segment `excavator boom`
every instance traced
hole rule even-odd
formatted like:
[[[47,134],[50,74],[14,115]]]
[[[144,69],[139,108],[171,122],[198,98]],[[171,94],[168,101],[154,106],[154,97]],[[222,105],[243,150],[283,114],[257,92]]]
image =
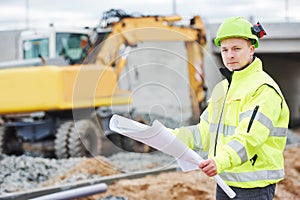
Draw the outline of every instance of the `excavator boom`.
[[[198,119],[201,109],[202,102],[205,100],[205,87],[203,71],[203,47],[206,43],[205,30],[203,22],[199,16],[195,16],[190,20],[188,25],[175,25],[183,19],[179,16],[142,16],[136,17],[127,15],[123,16],[119,15],[119,20],[115,22],[105,23],[105,28],[111,30],[105,38],[98,46],[94,48],[93,57],[87,57],[84,63],[94,63],[98,65],[102,65],[115,68],[117,78],[126,65],[126,59],[128,52],[123,50],[127,47],[134,47],[141,42],[184,42],[185,44],[187,55],[187,64],[189,76],[191,100],[192,102],[193,118]]]

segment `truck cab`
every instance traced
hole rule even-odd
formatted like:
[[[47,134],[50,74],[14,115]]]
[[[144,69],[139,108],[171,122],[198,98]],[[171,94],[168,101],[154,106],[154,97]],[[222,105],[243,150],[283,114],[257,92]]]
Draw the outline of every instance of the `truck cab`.
[[[87,56],[88,51],[91,47],[90,36],[90,29],[57,29],[52,27],[44,30],[28,30],[21,32],[19,40],[19,60],[24,60],[38,58],[56,58],[62,56],[71,64],[77,64],[81,63],[83,59]]]

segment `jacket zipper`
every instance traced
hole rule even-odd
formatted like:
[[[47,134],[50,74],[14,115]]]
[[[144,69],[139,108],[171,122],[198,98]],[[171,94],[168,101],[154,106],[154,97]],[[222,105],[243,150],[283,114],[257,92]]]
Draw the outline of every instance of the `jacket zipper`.
[[[227,96],[229,89],[230,85],[229,83],[228,88],[226,92],[225,98],[223,102],[221,113],[218,124],[216,133],[214,149],[214,156],[216,156],[216,149],[218,141],[219,130],[221,121],[223,114],[225,104],[227,97]],[[255,117],[258,111],[259,107],[259,105],[256,105],[254,109],[248,125],[247,132],[248,134],[250,130],[253,123]],[[255,158],[253,165],[254,165],[254,164],[256,160]],[[257,159],[257,155],[255,155],[256,157]]]
[[[230,85],[230,83],[229,83],[226,93],[223,103],[221,113],[218,124],[216,132],[215,142],[214,149],[214,156],[216,156],[216,149],[218,141],[219,130],[221,121],[223,115],[225,104],[227,97]]]

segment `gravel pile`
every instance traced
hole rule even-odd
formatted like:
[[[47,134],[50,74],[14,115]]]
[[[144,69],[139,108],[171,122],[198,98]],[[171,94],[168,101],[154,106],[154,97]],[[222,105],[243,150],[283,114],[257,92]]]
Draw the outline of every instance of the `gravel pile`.
[[[39,184],[47,180],[52,177],[66,172],[75,165],[81,162],[81,158],[74,158],[57,160],[55,159],[50,159],[40,158],[25,156],[18,156],[20,157],[12,156],[6,156],[0,155],[0,194],[4,192],[12,192],[39,188]]]
[[[113,163],[120,171],[127,173],[125,172],[133,172],[150,169],[157,168],[161,168],[168,167],[168,166],[176,164],[176,160],[174,158],[162,153],[158,151],[154,151],[156,152],[146,153],[135,153],[129,152],[125,153],[123,152],[115,154],[108,158],[112,164]]]

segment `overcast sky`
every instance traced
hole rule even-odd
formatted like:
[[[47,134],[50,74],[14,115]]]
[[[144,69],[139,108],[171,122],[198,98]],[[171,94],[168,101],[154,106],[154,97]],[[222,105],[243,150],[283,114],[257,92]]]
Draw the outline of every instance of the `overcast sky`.
[[[199,15],[204,19],[206,23],[219,22],[228,16],[239,15],[248,18],[252,16],[254,20],[258,20],[262,22],[279,21],[284,21],[288,19],[290,21],[300,21],[300,0],[208,0],[120,0],[33,0],[0,0],[1,11],[0,14],[0,28],[6,27],[15,28],[29,25],[29,27],[42,26],[46,26],[50,23],[61,25],[94,26],[98,23],[103,11],[111,9],[122,9],[128,13],[134,13],[138,12],[145,15],[166,15],[173,14],[174,10],[173,6],[175,1],[176,13],[186,18],[188,18],[194,15]]]

